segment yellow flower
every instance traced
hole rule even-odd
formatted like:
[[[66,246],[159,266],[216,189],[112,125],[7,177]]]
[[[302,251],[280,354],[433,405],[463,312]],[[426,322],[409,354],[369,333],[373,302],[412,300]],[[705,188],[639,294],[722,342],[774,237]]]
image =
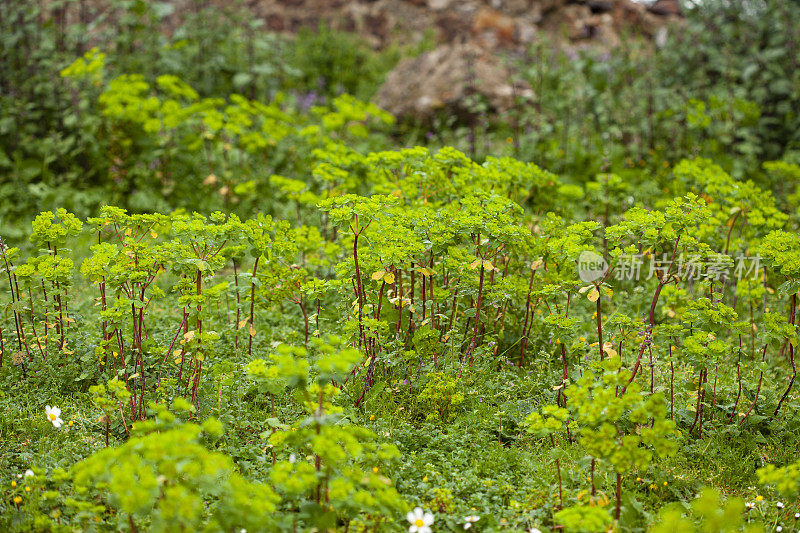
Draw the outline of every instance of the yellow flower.
[[[22,498],[19,496],[17,496],[13,498],[13,502],[16,504],[18,504],[22,502]]]
[[[642,480],[642,478],[641,477],[637,477],[636,480],[637,482],[641,482]]]
[[[25,489],[26,492],[30,492],[31,491],[31,487],[30,486],[26,486]]]
[[[372,416],[371,414],[369,419],[372,421],[376,420],[375,419],[375,415],[373,414]]]
[[[17,485],[16,481],[12,481],[11,484],[12,487],[16,487]]]
[[[424,476],[422,480],[423,482],[427,482],[428,481],[428,477],[426,476]]]
[[[71,426],[69,427],[73,426],[73,421],[69,420],[71,421],[68,421],[68,426]]]
[[[755,499],[757,501],[763,501],[763,496],[759,495],[757,495]]]
[[[663,482],[664,487],[665,486],[669,485],[668,484],[667,481]]]
[[[379,470],[378,467],[373,467],[372,469],[373,473],[377,474]]]

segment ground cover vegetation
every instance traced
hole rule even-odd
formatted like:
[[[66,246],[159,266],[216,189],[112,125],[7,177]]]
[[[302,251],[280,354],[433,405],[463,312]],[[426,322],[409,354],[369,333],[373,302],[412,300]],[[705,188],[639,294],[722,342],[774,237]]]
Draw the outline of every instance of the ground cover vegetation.
[[[200,4],[169,35],[161,30],[169,4],[119,0],[100,24],[70,23],[14,2],[3,2],[0,180],[0,529],[11,531],[642,531],[794,531],[800,518],[800,412],[797,401],[797,302],[800,285],[798,97],[796,6],[782,2],[708,3],[691,12],[682,30],[659,48],[632,38],[614,51],[566,53],[545,40],[515,62],[537,98],[498,115],[477,98],[461,113],[443,113],[425,122],[395,118],[368,101],[395,60],[423,48],[371,51],[355,37],[322,28],[289,38],[268,33],[237,7],[225,12]],[[62,2],[55,11],[81,8],[84,3]]]

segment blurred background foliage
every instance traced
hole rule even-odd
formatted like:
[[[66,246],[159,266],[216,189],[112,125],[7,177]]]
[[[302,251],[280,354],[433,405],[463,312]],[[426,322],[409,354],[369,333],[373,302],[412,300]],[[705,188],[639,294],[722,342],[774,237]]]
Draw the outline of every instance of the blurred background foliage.
[[[138,212],[182,208],[207,212],[220,208],[248,211],[270,203],[269,177],[275,173],[302,180],[320,140],[298,126],[282,144],[273,138],[263,147],[247,150],[231,142],[237,134],[222,135],[215,154],[186,153],[176,138],[154,140],[150,130],[126,127],[122,140],[119,128],[99,98],[120,75],[139,75],[151,90],[159,76],[174,75],[195,91],[201,102],[238,95],[289,114],[288,123],[315,125],[337,96],[349,93],[365,103],[375,94],[390,69],[401,59],[432,47],[430,39],[412,47],[395,45],[375,51],[361,37],[324,27],[302,29],[292,37],[271,32],[239,2],[223,8],[195,0],[178,18],[172,3],[135,0],[111,0],[103,10],[83,0],[52,1],[45,12],[38,3],[3,0],[0,27],[0,217],[0,234],[14,242],[23,235],[16,222],[44,209],[63,207],[85,217],[101,204],[114,203]],[[506,58],[518,77],[532,88],[535,96],[497,114],[479,96],[469,100],[467,114],[441,113],[431,119],[407,119],[350,137],[349,148],[360,151],[412,145],[453,146],[482,161],[487,155],[511,155],[534,162],[581,186],[600,172],[614,171],[638,187],[669,191],[673,181],[670,165],[687,155],[708,156],[737,178],[747,177],[768,188],[781,188],[760,167],[765,160],[800,161],[798,102],[800,95],[798,35],[799,4],[777,0],[724,0],[687,6],[685,20],[658,45],[638,37],[626,37],[617,48],[576,51],[544,36],[524,54]],[[59,73],[94,47],[105,54],[101,76],[77,80]],[[159,172],[179,172],[178,185],[166,184]],[[209,194],[209,180],[218,193],[216,178],[223,182],[223,194]],[[171,157],[185,160],[181,166],[164,160]]]

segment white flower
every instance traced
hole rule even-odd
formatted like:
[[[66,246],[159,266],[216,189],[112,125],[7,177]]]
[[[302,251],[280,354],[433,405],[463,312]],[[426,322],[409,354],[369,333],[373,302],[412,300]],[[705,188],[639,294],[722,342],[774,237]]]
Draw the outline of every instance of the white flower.
[[[749,510],[754,508],[755,507],[755,503],[753,502],[746,502],[745,505],[745,507]]]
[[[52,407],[48,405],[46,408],[46,413],[48,420],[52,422],[52,423],[57,429],[63,424],[63,420],[60,417],[61,412],[60,408],[54,406]]]
[[[777,527],[776,525],[776,531],[778,532],[782,532],[782,526],[778,525]]]
[[[800,513],[795,513],[794,517],[796,518],[794,519],[800,519]]]
[[[464,517],[465,523],[463,527],[466,530],[470,529],[474,523],[478,521],[480,518],[480,516],[474,515]]]
[[[418,507],[407,514],[407,519],[410,524],[409,533],[432,533],[431,525],[434,523],[434,516],[429,512],[424,512],[422,508]]]
[[[528,530],[528,533],[543,533],[537,528],[533,527]]]
[[[24,475],[27,479],[27,477],[31,477],[35,475],[33,471],[30,469],[29,469],[25,471]]]
[[[784,504],[782,502],[778,502],[777,501],[776,506],[778,509],[782,509],[784,508]]]

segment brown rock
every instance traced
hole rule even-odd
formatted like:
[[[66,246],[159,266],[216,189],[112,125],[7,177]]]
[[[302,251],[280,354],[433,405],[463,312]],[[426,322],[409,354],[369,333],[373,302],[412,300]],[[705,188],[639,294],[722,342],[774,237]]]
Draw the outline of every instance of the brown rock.
[[[498,59],[472,44],[445,44],[416,58],[403,59],[390,73],[375,98],[377,104],[397,116],[413,116],[426,119],[439,109],[465,110],[465,98],[471,94],[477,93],[485,97],[492,108],[498,111],[508,110],[514,102],[514,96],[531,98],[533,94],[529,87],[510,83],[511,73]]]
[[[471,27],[469,19],[455,13],[445,12],[440,14],[436,18],[436,24],[438,31],[440,40],[446,42],[463,41],[469,33]]]
[[[678,0],[657,0],[647,8],[648,11],[656,15],[663,16],[680,16],[682,15],[680,4]]]
[[[267,26],[270,30],[279,32],[284,30],[286,26],[284,19],[279,15],[275,14],[271,14],[266,17]]]
[[[515,24],[514,19],[488,7],[482,7],[474,17],[471,30],[473,34],[479,35],[487,31],[493,33],[496,40],[500,45],[509,45],[514,42],[515,30]]]
[[[429,9],[436,10],[443,10],[449,8],[452,0],[427,0],[427,5]]]

